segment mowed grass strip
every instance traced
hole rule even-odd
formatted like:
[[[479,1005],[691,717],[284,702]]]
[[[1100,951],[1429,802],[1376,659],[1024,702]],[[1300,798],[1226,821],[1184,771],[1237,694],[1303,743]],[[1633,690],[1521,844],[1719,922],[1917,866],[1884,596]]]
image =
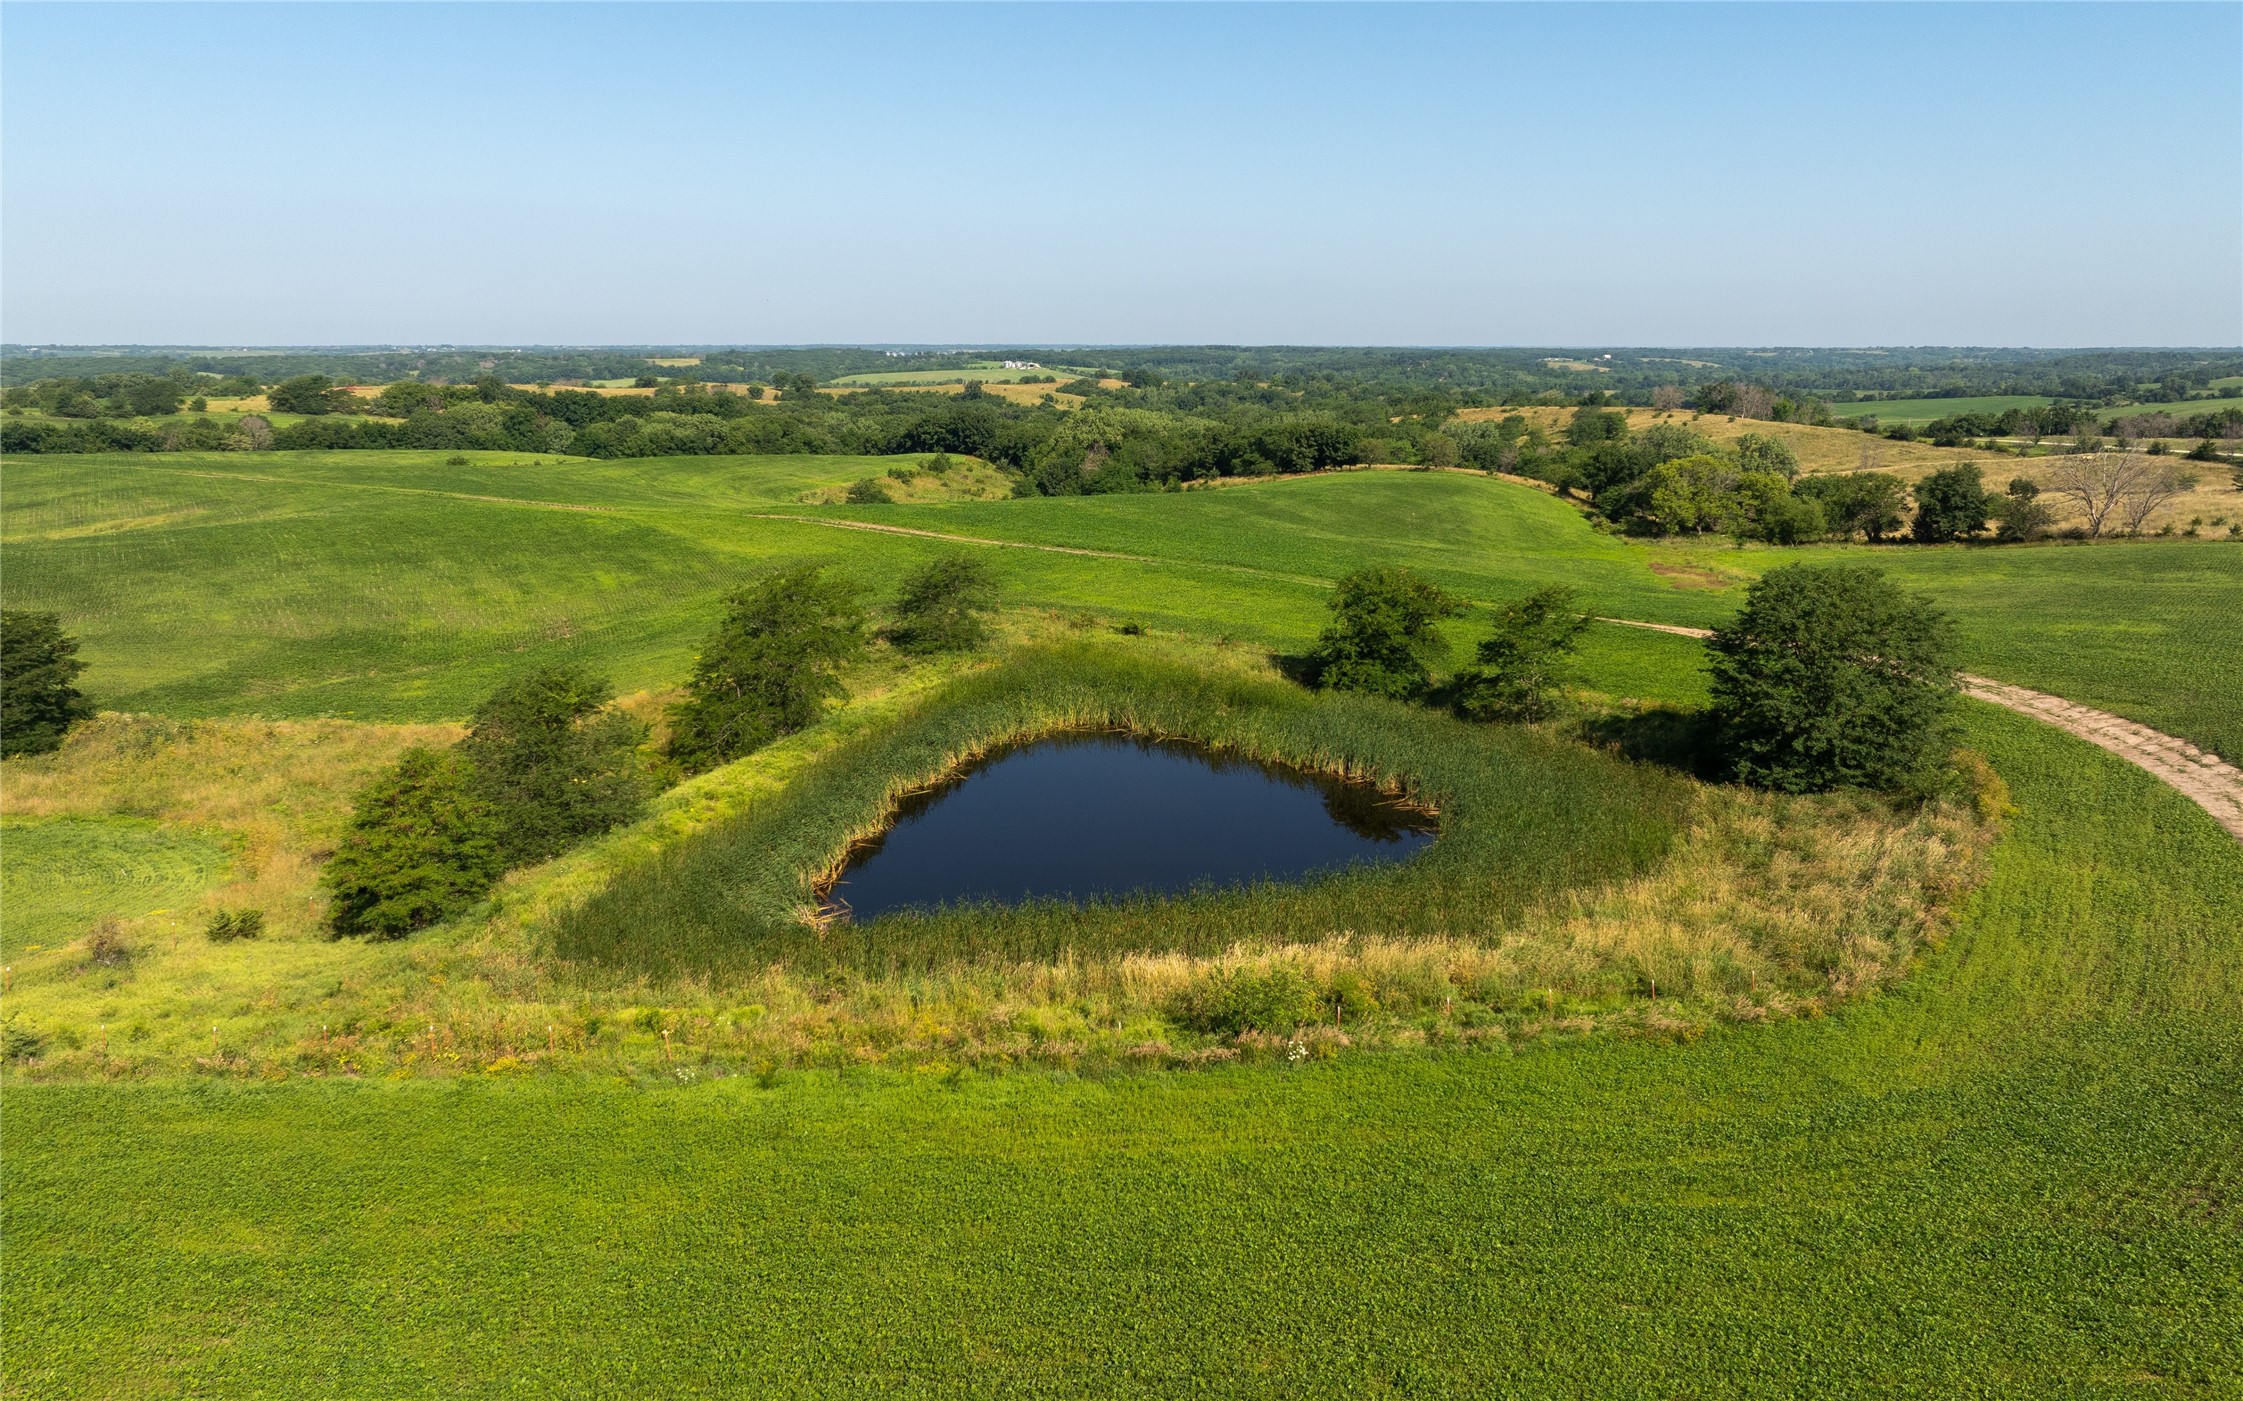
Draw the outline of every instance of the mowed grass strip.
[[[1902,989],[1821,1020],[1722,1032],[1692,1047],[1606,1040],[1522,1054],[1403,1055],[1169,1076],[965,1078],[811,1074],[631,1087],[604,1081],[10,1087],[9,1252],[0,1322],[13,1388],[27,1395],[305,1394],[382,1397],[576,1393],[1101,1396],[1362,1394],[2052,1396],[2219,1396],[2243,1369],[2243,1244],[2222,1207],[2243,1192],[2243,1055],[2233,1019],[2243,992],[2243,849],[2160,784],[2089,747],[2018,718],[1973,708],[1972,738],[2011,779],[2021,813],[1953,942]]]
[[[131,920],[168,907],[188,905],[225,878],[231,857],[225,842],[215,837],[139,819],[106,817],[0,821],[0,958],[15,959],[26,953],[83,937],[102,920]]]

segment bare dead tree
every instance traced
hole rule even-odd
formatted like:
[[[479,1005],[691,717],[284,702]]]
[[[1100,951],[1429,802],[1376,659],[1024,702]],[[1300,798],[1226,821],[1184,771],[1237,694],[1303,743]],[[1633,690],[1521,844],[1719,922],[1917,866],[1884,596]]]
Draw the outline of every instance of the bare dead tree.
[[[1684,390],[1679,385],[1661,385],[1654,389],[1652,397],[1652,407],[1659,411],[1669,411],[1678,410],[1684,405]]]
[[[2127,533],[2139,533],[2148,517],[2161,507],[2190,490],[2196,485],[2197,478],[2170,467],[2159,466],[2142,473],[2120,498],[2119,514]]]
[[[1774,412],[1775,394],[1765,387],[1747,384],[1738,384],[1732,400],[1731,412],[1738,417],[1761,420],[1771,419]]]
[[[2140,479],[2156,470],[2152,460],[2143,455],[2121,452],[2091,452],[2051,457],[2042,483],[2045,490],[2071,502],[2085,518],[2089,537],[2099,537],[2107,521],[2139,486]]]
[[[260,415],[251,414],[239,420],[230,436],[230,445],[238,450],[263,451],[271,448],[273,436],[269,421]]]

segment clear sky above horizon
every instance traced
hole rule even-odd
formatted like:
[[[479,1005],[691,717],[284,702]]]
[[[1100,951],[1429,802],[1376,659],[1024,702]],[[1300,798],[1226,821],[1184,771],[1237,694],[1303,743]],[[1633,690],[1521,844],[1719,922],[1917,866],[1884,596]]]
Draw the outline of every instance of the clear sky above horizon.
[[[57,5],[6,3],[0,24],[0,338],[14,343],[1222,343],[1638,345],[2231,345],[2243,343],[2243,5],[1689,5]]]

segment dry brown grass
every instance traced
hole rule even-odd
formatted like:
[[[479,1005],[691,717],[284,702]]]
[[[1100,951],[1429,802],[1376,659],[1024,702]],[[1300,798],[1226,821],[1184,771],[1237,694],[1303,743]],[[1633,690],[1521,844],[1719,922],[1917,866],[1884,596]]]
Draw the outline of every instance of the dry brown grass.
[[[563,385],[557,383],[551,387],[555,391],[566,389],[572,392],[581,392],[613,397],[651,396],[656,392],[654,388],[625,386],[606,387],[585,385]],[[524,383],[509,386],[521,390],[544,392],[537,384]]]
[[[921,471],[905,479],[884,475],[878,479],[895,503],[922,504],[964,500],[997,500],[1011,497],[1014,480],[993,465],[979,459],[953,455],[954,466],[942,475]],[[847,484],[810,490],[798,499],[809,504],[835,504],[846,500]]]
[[[1045,395],[1052,395],[1055,406],[1064,409],[1078,409],[1084,401],[1079,396],[1058,392],[1066,381],[1063,377],[1059,384],[991,382],[982,384],[985,392],[1016,404],[1033,405],[1040,403]],[[944,395],[958,395],[964,391],[964,383],[949,384],[899,384],[875,386],[850,385],[822,387],[819,392],[836,396],[862,392],[875,387],[896,392]],[[1122,387],[1123,381],[1105,380],[1100,383],[1107,388]]]
[[[317,888],[318,868],[342,831],[353,792],[412,745],[449,745],[461,731],[454,725],[375,725],[344,721],[175,721],[159,717],[107,714],[75,729],[55,754],[9,761],[0,790],[0,813],[13,818],[126,815],[226,834],[235,846],[237,879],[206,897],[205,905],[264,907],[276,934],[309,934],[322,925],[325,904]]]

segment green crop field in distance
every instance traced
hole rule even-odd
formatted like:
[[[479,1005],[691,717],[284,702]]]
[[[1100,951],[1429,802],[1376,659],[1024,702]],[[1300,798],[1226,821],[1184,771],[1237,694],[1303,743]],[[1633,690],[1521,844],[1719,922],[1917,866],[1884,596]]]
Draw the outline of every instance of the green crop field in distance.
[[[1874,563],[1942,597],[1961,622],[1966,667],[2126,713],[2232,755],[2243,751],[2243,619],[2219,602],[2243,585],[2243,551],[2221,540],[2014,548],[1835,547],[1737,550],[1724,544],[1650,547],[1594,531],[1574,508],[1525,487],[1456,473],[1366,472],[1175,493],[878,507],[804,508],[799,493],[883,471],[887,458],[703,457],[599,461],[481,452],[452,467],[447,453],[401,451],[24,458],[11,462],[4,524],[9,606],[58,609],[85,642],[88,690],[102,706],[172,713],[420,719],[459,717],[511,671],[562,657],[601,665],[627,690],[676,683],[729,588],[751,572],[785,560],[832,559],[878,594],[943,542],[833,526],[844,520],[1054,547],[988,550],[1009,602],[1297,649],[1315,635],[1329,581],[1365,564],[1406,564],[1475,600],[1500,600],[1557,582],[1605,616],[1710,627],[1731,614],[1749,577],[1779,563],[1837,557]],[[1453,633],[1468,644],[1479,621],[1467,618]]]
[[[2201,414],[2243,409],[2243,395],[2231,395],[2225,397],[2206,399],[2194,399],[2165,403],[2149,403],[2119,406],[2098,411],[2103,421],[2150,413],[2167,413],[2180,420]]]
[[[1873,415],[1881,428],[1906,424],[1920,427],[1937,420],[1964,413],[1997,415],[2009,409],[2039,407],[2056,401],[2046,396],[2026,395],[1991,396],[1868,401],[1830,405],[1830,411],[1836,419]],[[2243,395],[2166,403],[2148,403],[2097,408],[2099,421],[2161,411],[2180,418],[2232,408],[2243,408]],[[2223,380],[2216,385],[2228,387]]]
[[[2035,408],[2056,402],[2048,396],[2030,395],[2000,395],[1992,396],[1864,401],[1829,405],[1833,417],[1844,418],[1874,415],[1880,426],[1913,425],[1918,426],[1959,414],[1999,414],[2013,408]]]
[[[80,938],[103,919],[127,919],[190,903],[223,879],[230,860],[225,844],[212,838],[136,819],[67,817],[0,822],[0,957],[12,959],[29,949]]]
[[[2243,849],[2156,780],[2022,718],[1974,708],[1972,737],[2011,778],[2021,813],[1952,941],[1899,990],[1828,1018],[1722,1031],[1695,1046],[1605,1039],[1516,1053],[1439,1052],[1100,1080],[1031,1074],[959,1079],[819,1072],[698,1083],[657,1065],[640,1081],[12,1086],[7,1096],[9,1249],[0,1332],[20,1394],[426,1396],[519,1394],[1268,1395],[2226,1396],[2243,1368],[2243,1242],[2220,1207],[2243,1191],[2243,1044],[2233,1033],[2243,982]]]

